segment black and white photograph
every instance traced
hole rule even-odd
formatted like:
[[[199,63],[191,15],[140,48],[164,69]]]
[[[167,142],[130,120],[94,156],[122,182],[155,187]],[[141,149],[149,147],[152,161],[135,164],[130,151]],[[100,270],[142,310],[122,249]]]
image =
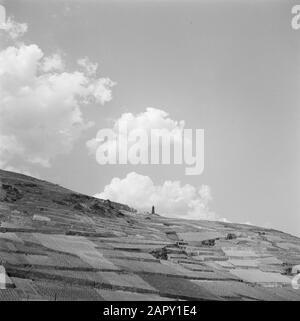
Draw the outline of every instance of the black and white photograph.
[[[218,301],[247,301],[300,301],[300,0],[29,0],[0,0],[0,301],[26,301],[22,306],[39,305],[31,301],[98,301],[100,317],[187,316],[200,317],[201,304],[191,302]],[[137,305],[124,306],[134,301],[148,302],[143,310]]]

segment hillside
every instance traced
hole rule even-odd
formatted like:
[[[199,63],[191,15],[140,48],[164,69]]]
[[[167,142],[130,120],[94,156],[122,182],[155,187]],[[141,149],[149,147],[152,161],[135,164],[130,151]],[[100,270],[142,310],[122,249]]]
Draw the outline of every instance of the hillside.
[[[124,205],[97,199],[68,190],[57,185],[22,175],[0,170],[0,300],[212,300],[300,300],[300,290],[294,290],[291,285],[292,267],[300,264],[300,239],[279,231],[246,225],[207,221],[195,221],[166,218],[162,216],[138,213]]]

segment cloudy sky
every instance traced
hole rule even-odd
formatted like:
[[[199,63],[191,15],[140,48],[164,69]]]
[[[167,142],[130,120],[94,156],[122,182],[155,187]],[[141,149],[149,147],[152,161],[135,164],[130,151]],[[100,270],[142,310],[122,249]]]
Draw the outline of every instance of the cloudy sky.
[[[87,194],[113,199],[146,210],[155,204],[158,212],[168,216],[193,218],[218,219],[277,228],[300,236],[299,189],[299,100],[300,32],[291,28],[291,8],[297,1],[212,1],[127,1],[0,0],[6,9],[6,22],[0,33],[0,168],[31,174]],[[169,130],[184,128],[205,129],[205,171],[199,176],[185,176],[185,165],[100,165],[97,160],[95,146],[98,130],[113,127],[129,119],[131,128],[163,128]]]

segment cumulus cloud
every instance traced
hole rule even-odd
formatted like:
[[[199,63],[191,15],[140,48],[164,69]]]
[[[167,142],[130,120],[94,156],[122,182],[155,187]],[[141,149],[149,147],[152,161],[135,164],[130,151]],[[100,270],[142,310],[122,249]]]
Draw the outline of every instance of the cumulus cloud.
[[[117,131],[118,127],[121,132],[124,130],[126,126],[128,130],[139,128],[150,130],[154,128],[161,129],[161,128],[166,129],[170,131],[176,129],[182,129],[184,126],[184,121],[175,121],[170,118],[168,113],[162,110],[156,108],[152,108],[148,107],[145,112],[142,112],[135,115],[131,113],[126,113],[122,114],[120,118],[115,122],[114,127]]]
[[[44,58],[40,66],[41,70],[45,72],[58,71],[62,71],[65,69],[65,65],[62,58],[59,54],[54,54],[50,56]]]
[[[182,119],[181,121],[172,120],[167,112],[156,108],[149,107],[143,112],[137,114],[129,113],[123,113],[114,123],[112,128],[114,135],[108,140],[104,142],[100,134],[101,130],[97,133],[96,137],[88,141],[87,144],[88,149],[91,154],[95,154],[99,163],[101,163],[101,159],[98,159],[97,151],[98,147],[102,145],[102,147],[108,150],[113,150],[116,146],[118,137],[126,139],[127,135],[130,136],[131,133],[140,131],[140,130],[148,134],[149,138],[151,129],[159,129],[164,130],[164,135],[165,137],[169,136],[172,143],[176,143],[176,137],[181,138],[185,123]],[[136,140],[134,138],[132,142],[133,144]],[[117,147],[122,148],[122,144]],[[129,136],[129,142],[130,144],[130,138]]]
[[[8,136],[4,135],[0,135],[0,167],[2,168],[13,156],[22,154],[23,150],[22,146],[21,145],[13,135]]]
[[[96,74],[98,68],[98,64],[96,63],[91,62],[88,57],[84,57],[77,60],[78,65],[82,67],[89,75],[93,75]]]
[[[185,172],[186,175],[200,175],[204,169],[204,130],[196,129],[194,137],[191,129],[186,129],[184,120],[177,121],[170,118],[168,113],[162,110],[148,107],[146,111],[137,114],[127,113],[122,114],[114,123],[112,128],[100,129],[95,138],[88,140],[86,144],[90,154],[96,156],[96,160],[100,165],[107,164],[131,164],[135,165],[140,164],[166,164],[187,165]]]
[[[125,178],[121,179],[116,177],[111,180],[110,184],[106,185],[103,192],[95,195],[96,197],[110,200],[126,204],[141,211],[150,211],[153,204],[158,213],[165,216],[172,217],[194,219],[221,220],[216,214],[210,211],[209,204],[212,200],[211,190],[209,186],[203,185],[197,188],[189,184],[182,185],[179,181],[166,181],[161,185],[155,185],[150,177],[131,172]]]
[[[0,51],[0,165],[5,166],[11,159],[18,157],[30,163],[39,164],[43,166],[50,166],[51,159],[60,154],[68,153],[72,148],[74,143],[83,131],[93,124],[83,118],[82,109],[87,103],[95,103],[104,104],[112,99],[111,89],[114,84],[110,79],[93,77],[82,71],[67,71],[62,58],[57,54],[47,57],[40,48],[34,44],[28,45],[22,44],[20,45],[12,46]]]
[[[0,20],[0,30],[2,30],[4,31],[14,40],[22,36],[23,36],[23,34],[27,32],[28,28],[28,25],[25,23],[19,23],[15,21],[12,17],[8,17],[6,21],[5,16],[5,14],[2,14],[2,24]]]

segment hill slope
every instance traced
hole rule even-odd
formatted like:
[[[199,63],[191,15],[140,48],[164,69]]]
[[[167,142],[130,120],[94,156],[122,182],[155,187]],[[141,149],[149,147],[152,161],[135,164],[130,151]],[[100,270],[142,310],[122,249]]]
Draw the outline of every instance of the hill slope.
[[[100,200],[74,192],[53,184],[22,175],[0,170],[0,300],[160,300],[164,299],[197,300],[300,300],[300,290],[293,290],[291,284],[292,274],[291,268],[300,263],[300,240],[293,236],[277,231],[246,225],[206,221],[195,221],[165,218],[158,215],[148,215],[137,213],[125,205]]]

